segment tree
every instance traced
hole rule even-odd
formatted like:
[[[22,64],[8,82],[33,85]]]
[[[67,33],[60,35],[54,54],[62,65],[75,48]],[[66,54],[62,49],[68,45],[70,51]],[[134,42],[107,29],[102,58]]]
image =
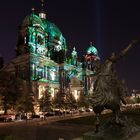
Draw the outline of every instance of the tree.
[[[17,83],[16,85],[17,80],[15,76],[12,74],[8,72],[1,70],[0,73],[0,90],[1,102],[1,106],[2,106],[4,110],[4,114],[7,114],[7,110],[13,108],[14,108],[15,104],[15,103],[19,97],[19,95],[17,91],[18,87]]]
[[[58,91],[53,101],[53,104],[55,108],[63,109],[64,107],[64,94],[63,94],[59,91]]]
[[[70,93],[71,94],[67,94],[66,96],[65,105],[67,106],[64,106],[68,109],[76,109],[77,107],[77,103],[73,95]]]
[[[77,101],[78,108],[83,107],[87,107],[85,108],[89,107],[89,103],[87,99],[87,96],[83,94],[81,94],[79,99]]]
[[[28,81],[24,80],[22,80],[22,84],[21,97],[20,96],[19,101],[18,99],[16,103],[17,107],[16,105],[16,110],[19,112],[25,113],[27,115],[28,112],[33,112],[34,110],[33,105],[33,101],[31,95],[30,97],[30,92],[29,85]]]
[[[51,96],[50,92],[46,89],[44,95],[42,97],[39,102],[41,110],[44,111],[49,111],[52,107]]]

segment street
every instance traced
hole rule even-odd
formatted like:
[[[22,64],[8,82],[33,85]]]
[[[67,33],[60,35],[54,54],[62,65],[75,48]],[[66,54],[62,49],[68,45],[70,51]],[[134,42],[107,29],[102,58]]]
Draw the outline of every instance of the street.
[[[90,131],[92,131],[94,127],[92,126],[81,125],[69,124],[65,124],[57,122],[57,121],[67,119],[73,118],[90,115],[93,115],[93,113],[84,113],[79,115],[73,116],[68,115],[64,117],[52,116],[54,117],[49,117],[45,120],[38,119],[25,121],[20,121],[5,123],[0,123],[0,140],[5,140],[1,137],[7,137],[5,136],[13,137],[10,139],[15,140],[59,140],[60,138],[66,140],[72,140],[72,139],[80,136],[84,133]]]

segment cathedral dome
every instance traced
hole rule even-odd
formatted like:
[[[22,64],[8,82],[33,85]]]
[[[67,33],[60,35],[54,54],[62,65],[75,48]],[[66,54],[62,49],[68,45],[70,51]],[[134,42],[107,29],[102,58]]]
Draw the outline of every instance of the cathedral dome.
[[[47,32],[49,32],[51,37],[60,37],[62,34],[58,27],[53,23],[48,21],[49,20],[43,19],[41,17],[34,13],[34,10],[31,14],[26,16],[23,21],[21,25],[23,26],[27,26],[34,25],[43,27],[43,31],[44,30]]]
[[[31,14],[26,16],[23,21],[20,27],[19,37],[18,38],[18,42],[17,44],[21,46],[21,44],[29,44],[31,45],[30,47],[32,52],[36,52],[34,51],[41,53],[45,50],[43,50],[39,46],[47,48],[46,52],[48,53],[47,55],[52,58],[55,52],[61,52],[65,54],[65,53],[67,50],[66,42],[64,37],[63,37],[62,33],[57,26],[53,23],[49,21],[44,17],[43,19],[42,16],[38,15],[37,15],[33,10]],[[30,44],[35,44],[37,43],[39,47],[35,47]],[[40,12],[39,14],[41,14]]]
[[[31,13],[31,14],[26,16],[23,21],[22,24],[22,26],[29,26],[34,24],[41,25],[42,27],[43,23],[39,16],[33,13]]]
[[[52,23],[48,21],[48,28],[51,35],[51,36],[55,37],[56,36],[60,37],[62,34],[58,27],[53,23]]]
[[[47,28],[46,28],[49,35],[49,42],[50,40],[49,44],[52,45],[52,43],[54,43],[56,48],[55,48],[57,51],[64,50],[66,51],[67,50],[65,38],[63,37],[62,33],[59,29],[54,23],[47,21]]]
[[[93,46],[91,42],[90,45],[88,49],[87,48],[87,52],[88,56],[89,54],[98,55],[98,51],[97,51],[96,47]]]

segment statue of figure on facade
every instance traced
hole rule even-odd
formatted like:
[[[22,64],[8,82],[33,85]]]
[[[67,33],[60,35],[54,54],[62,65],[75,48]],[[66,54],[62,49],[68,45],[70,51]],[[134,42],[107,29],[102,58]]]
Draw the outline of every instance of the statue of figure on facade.
[[[120,103],[126,104],[125,100],[124,99],[124,93],[122,92],[126,92],[122,83],[117,77],[115,66],[116,62],[118,62],[122,57],[126,55],[126,54],[137,42],[137,40],[133,40],[128,46],[117,55],[114,53],[107,59],[106,60],[101,66],[100,70],[97,76],[97,80],[95,82],[94,87],[93,96],[91,99],[91,104],[92,102],[93,109],[96,115],[96,119],[99,120],[99,116],[104,109],[104,108],[109,109],[111,109],[114,115],[115,116],[111,119],[111,123],[118,125],[124,125],[123,122],[119,116],[120,116]],[[98,132],[99,127],[99,123],[97,123],[95,132]]]

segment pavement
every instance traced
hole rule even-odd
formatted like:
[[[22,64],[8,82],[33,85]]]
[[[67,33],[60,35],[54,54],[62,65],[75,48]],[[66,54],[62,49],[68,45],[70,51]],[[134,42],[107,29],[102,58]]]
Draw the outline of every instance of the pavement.
[[[44,136],[46,140],[83,140],[82,135],[83,134],[86,132],[94,130],[93,129],[93,127],[89,128],[91,127],[84,125],[86,126],[74,125],[57,123],[58,120],[63,120],[73,118],[77,118],[83,116],[88,116],[89,114],[90,113],[86,113],[84,114],[79,114],[72,116],[68,115],[64,117],[65,116],[57,117],[59,116],[49,117],[48,116],[47,120],[33,119],[35,120],[28,120],[28,123],[25,122],[27,121],[19,121],[8,123],[0,123],[0,134],[6,134],[4,133],[11,134],[24,138],[28,140],[44,140]],[[137,134],[137,135],[127,140],[140,140],[140,133]],[[93,115],[92,113],[89,115]],[[82,137],[79,137],[80,136]]]
[[[74,140],[83,140],[83,138],[82,137],[78,137],[78,138],[71,139]]]
[[[137,135],[133,137],[128,139],[129,140],[140,140],[140,133],[137,134]],[[82,137],[78,137],[73,139],[71,140],[83,140],[83,138]]]
[[[24,120],[21,121],[21,120],[13,122],[8,122],[0,123],[0,140],[9,139],[7,138],[12,137],[12,140],[53,140],[71,140],[74,138],[76,138],[89,131],[91,131],[93,130],[93,126],[85,125],[81,127],[81,125],[75,124],[70,124],[58,122],[58,121],[67,119],[83,117],[84,116],[93,115],[93,113],[81,113],[83,114],[78,114],[71,116],[72,115],[60,116],[56,116],[48,117],[44,120],[40,119],[35,119],[26,121]]]

